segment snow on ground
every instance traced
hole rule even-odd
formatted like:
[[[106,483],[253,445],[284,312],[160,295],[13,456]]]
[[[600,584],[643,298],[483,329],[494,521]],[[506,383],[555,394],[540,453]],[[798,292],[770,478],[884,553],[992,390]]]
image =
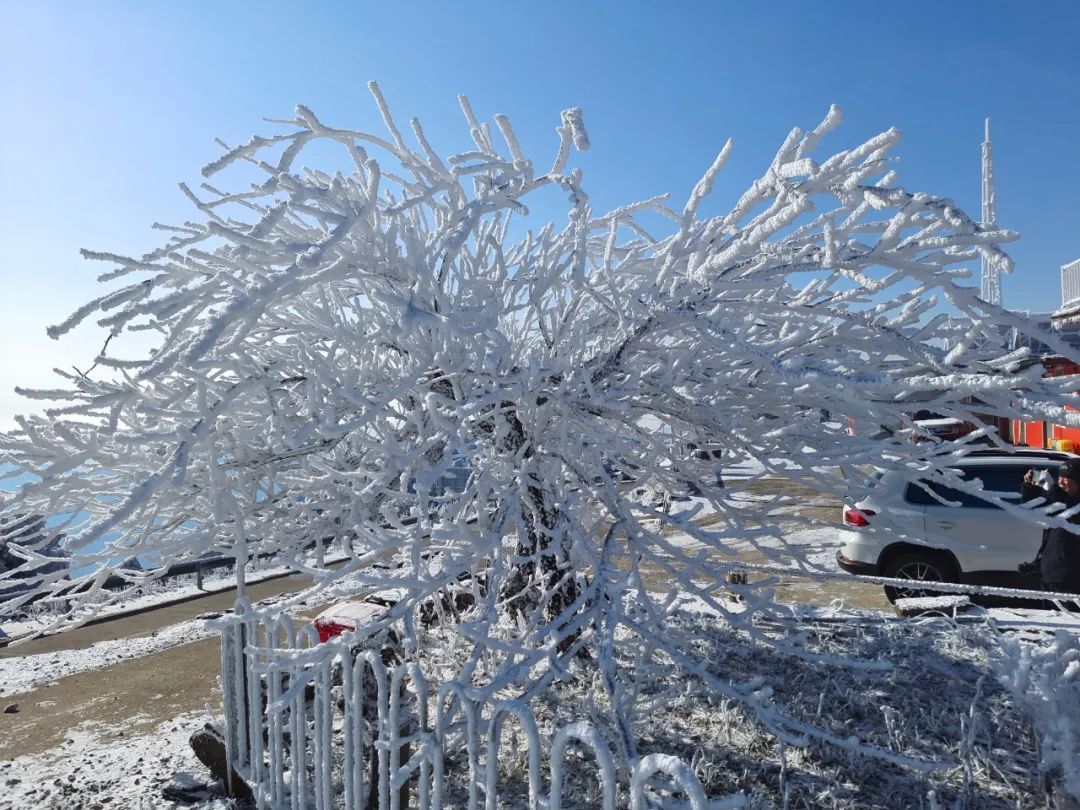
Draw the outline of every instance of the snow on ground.
[[[164,628],[147,636],[100,641],[84,649],[65,650],[31,655],[0,658],[0,693],[7,695],[27,692],[41,685],[75,674],[105,668],[123,660],[144,657],[169,648],[196,641],[216,633],[205,621],[196,619]],[[8,652],[17,652],[17,647]]]
[[[840,624],[807,607],[789,629],[766,624],[767,632],[807,632],[818,652],[888,660],[895,671],[884,679],[811,664],[749,644],[705,606],[696,609],[689,603],[679,607],[692,637],[708,643],[724,677],[761,677],[784,698],[783,702],[800,720],[822,722],[842,738],[856,732],[860,738],[907,754],[952,760],[953,766],[931,777],[890,767],[818,744],[784,753],[748,714],[704,692],[689,694],[686,678],[678,688],[661,674],[673,671],[669,663],[653,672],[661,680],[645,689],[654,699],[670,691],[673,704],[659,698],[654,719],[640,718],[644,746],[700,761],[697,768],[713,796],[736,788],[779,807],[780,796],[788,793],[796,806],[883,808],[914,806],[932,790],[950,807],[964,795],[979,808],[1033,807],[1039,804],[1037,758],[1027,722],[1008,701],[988,666],[994,647],[985,630],[964,631],[956,623],[897,620],[864,611],[833,611]],[[161,794],[170,779],[193,785],[209,778],[188,747],[188,737],[211,717],[200,712],[182,715],[134,737],[127,729],[146,718],[133,718],[122,726],[84,724],[68,733],[64,744],[41,754],[0,763],[0,808],[178,808],[222,810],[229,805],[209,793],[192,804],[179,805]],[[1072,616],[1037,616],[1026,611],[996,611],[995,615],[1029,625],[1034,632],[1015,635],[1039,647]],[[549,709],[556,714],[577,710],[574,690],[591,683],[568,686]],[[961,718],[977,716],[978,727],[969,748],[963,748]],[[822,706],[844,705],[857,723],[849,728],[842,712],[821,714]],[[822,530],[798,532],[803,547],[811,547]],[[973,785],[965,789],[961,769],[965,764],[976,774]]]
[[[731,481],[744,480],[752,478],[759,477],[764,474],[765,470],[764,466],[755,459],[730,460],[723,463],[721,471],[722,476],[725,481]]]
[[[812,569],[836,572],[835,555],[841,543],[839,527],[792,528],[781,536],[759,535],[752,541],[738,539],[724,541],[726,545],[742,552],[750,552],[762,549],[785,549],[789,551],[789,560],[769,560],[770,562],[789,563],[794,565],[795,561],[803,562]],[[671,545],[691,550],[706,548],[705,543],[684,533],[674,533],[666,538]]]
[[[800,529],[787,533],[781,538],[767,536],[756,538],[755,542],[759,547],[776,549],[785,548],[792,549],[792,557],[805,563],[813,569],[836,572],[835,554],[841,543],[838,527],[818,527]]]
[[[100,617],[118,616],[156,606],[224,591],[235,587],[235,578],[231,570],[223,569],[204,574],[201,589],[194,575],[161,580],[142,587],[133,586],[123,591],[102,594],[115,600],[101,608],[94,615]],[[17,638],[37,632],[47,631],[54,620],[52,613],[44,608],[31,605],[26,616],[15,618],[0,617],[0,637]],[[765,476],[765,467],[755,459],[729,460],[720,467],[724,482],[731,484]],[[292,569],[281,565],[275,565],[273,560],[257,560],[249,564],[246,579],[249,585],[290,574]],[[696,510],[694,519],[700,520],[716,512],[710,500],[703,498],[691,498],[672,504],[671,514]],[[722,498],[737,503],[745,503],[768,500],[768,496],[743,491],[721,492]],[[345,557],[328,555],[327,562],[332,563]],[[772,463],[783,466],[786,462],[773,458]],[[109,659],[111,663],[121,659]]]
[[[743,709],[706,692],[691,678],[669,679],[670,666],[651,670],[659,680],[644,687],[657,709],[638,717],[640,739],[646,751],[667,751],[694,761],[710,795],[723,795],[738,788],[766,807],[789,800],[794,807],[883,808],[935,806],[925,798],[934,790],[941,807],[1024,808],[1043,806],[1034,744],[1027,723],[987,669],[993,646],[983,633],[968,634],[945,622],[930,624],[905,621],[876,626],[807,624],[810,646],[819,652],[853,652],[870,660],[889,661],[894,669],[884,675],[815,665],[750,644],[700,611],[680,609],[694,637],[705,639],[716,653],[717,671],[727,677],[758,677],[777,691],[783,706],[800,720],[824,724],[845,739],[851,734],[902,754],[942,760],[948,767],[931,774],[888,765],[821,744],[784,751]],[[68,732],[64,744],[45,752],[0,763],[0,810],[36,807],[65,810],[189,808],[223,810],[230,805],[208,792],[191,803],[179,804],[161,793],[170,782],[198,786],[210,777],[189,749],[188,738],[211,717],[196,711],[161,723],[146,733],[130,734],[129,725],[84,724]],[[580,711],[581,689],[591,690],[592,679],[562,685],[545,710],[559,716]],[[587,768],[570,774],[570,782],[579,789],[591,778]],[[976,720],[975,734],[962,736],[969,717]],[[845,712],[822,711],[822,707],[842,706]],[[965,787],[964,767],[974,776]],[[770,631],[785,634],[799,627]]]
[[[189,736],[210,718],[200,712],[168,720],[144,735],[129,736],[121,726],[85,725],[67,732],[65,744],[38,755],[21,757],[0,763],[0,782],[5,786],[0,795],[0,810],[40,807],[52,810],[144,810],[196,806],[202,810],[223,810],[230,806],[225,800],[206,795],[194,805],[177,803],[165,797],[161,791],[176,775],[184,774],[177,780],[195,784],[209,780],[208,772],[196,758],[188,744]]]
[[[160,629],[147,636],[129,637],[98,642],[86,648],[20,656],[0,657],[0,694],[25,693],[47,683],[72,675],[105,668],[121,661],[148,656],[166,649],[216,635],[218,631],[205,620],[193,619]],[[304,599],[299,609],[318,606],[356,595],[356,586],[343,581]],[[267,605],[279,597],[273,597],[258,604]],[[11,647],[6,652],[17,653],[19,647]]]
[[[719,471],[723,486],[714,491],[714,495],[719,501],[742,505],[766,502],[774,499],[774,495],[750,491],[746,486],[754,481],[779,480],[779,477],[768,474],[764,466],[754,458],[740,461],[728,460]],[[681,497],[667,504],[667,512],[676,519],[682,514],[698,522],[718,512],[714,502],[707,497]],[[654,506],[659,502],[653,492],[647,487],[641,487],[635,492],[644,502]],[[769,463],[778,468],[792,468],[791,463],[781,459],[771,459]],[[796,512],[798,507],[792,505],[781,507],[778,513]]]
[[[94,614],[99,617],[117,616],[191,598],[195,598],[233,589],[237,585],[232,570],[223,570],[204,575],[202,588],[197,587],[197,580],[192,574],[152,583],[144,587],[133,587],[109,595],[116,599]],[[16,619],[5,619],[0,627],[0,632],[13,638],[47,630],[55,619],[48,610],[31,605],[27,616]],[[264,561],[256,561],[251,564],[246,574],[246,583],[253,584],[290,574],[294,569]],[[332,563],[344,556],[332,557],[328,555],[327,562]]]

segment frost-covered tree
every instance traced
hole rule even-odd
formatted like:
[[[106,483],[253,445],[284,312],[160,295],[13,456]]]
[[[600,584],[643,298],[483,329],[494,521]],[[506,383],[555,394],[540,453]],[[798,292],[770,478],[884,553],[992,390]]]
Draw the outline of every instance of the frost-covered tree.
[[[482,124],[461,98],[472,146],[446,159],[434,152],[417,120],[408,141],[372,84],[387,136],[334,127],[303,106],[280,132],[226,150],[203,175],[235,175],[236,191],[181,186],[199,213],[146,256],[84,253],[112,267],[100,279],[112,287],[49,332],[57,338],[91,317],[113,338],[146,331],[157,343],[147,356],[124,357],[103,350],[92,373],[65,373],[62,388],[22,393],[48,405],[1,440],[5,460],[37,476],[8,507],[12,512],[52,516],[50,533],[65,533],[75,578],[44,568],[50,561],[26,546],[20,577],[38,575],[38,594],[68,594],[69,618],[76,621],[104,578],[132,555],[159,567],[223,549],[241,561],[273,552],[326,582],[345,580],[403,587],[406,607],[465,580],[479,599],[459,632],[500,658],[505,683],[527,672],[541,685],[575,658],[595,661],[617,709],[624,698],[610,650],[645,643],[666,651],[680,667],[715,680],[666,623],[672,596],[688,593],[727,613],[718,596],[736,544],[757,544],[771,557],[784,553],[761,541],[780,532],[770,509],[723,496],[715,484],[716,452],[840,496],[856,496],[868,464],[904,468],[915,478],[946,475],[938,462],[956,447],[911,442],[913,400],[985,427],[987,417],[1031,413],[1068,423],[1068,385],[1013,370],[1020,356],[1003,350],[1003,330],[1026,323],[978,298],[967,272],[984,253],[1004,269],[1010,260],[998,247],[1016,234],[982,228],[946,198],[899,188],[889,158],[901,135],[894,129],[837,153],[821,155],[820,142],[841,120],[835,107],[814,130],[793,129],[763,173],[725,214],[699,213],[733,148],[727,143],[681,206],[664,195],[604,212],[593,211],[571,151],[590,147],[580,110],[564,112],[551,165],[526,158],[506,117]],[[567,222],[535,225],[526,205],[567,199]],[[698,493],[716,515],[707,522],[665,506],[682,493]],[[325,544],[347,557],[343,567],[327,569],[310,549]],[[715,682],[730,695],[760,703],[752,688]],[[773,729],[785,729],[783,716],[761,710]],[[672,528],[693,537],[694,544],[672,542]],[[309,154],[325,168],[298,168]],[[386,557],[396,566],[374,570],[370,563]],[[768,606],[764,595],[745,615]]]

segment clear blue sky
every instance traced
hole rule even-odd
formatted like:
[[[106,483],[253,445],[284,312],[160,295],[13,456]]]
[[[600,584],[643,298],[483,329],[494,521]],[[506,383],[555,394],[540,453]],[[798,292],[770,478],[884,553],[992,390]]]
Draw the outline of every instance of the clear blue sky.
[[[718,183],[716,207],[735,198],[763,168],[792,125],[814,126],[834,101],[843,107],[846,123],[826,144],[840,149],[892,125],[903,130],[901,180],[908,188],[950,195],[973,216],[979,214],[981,121],[992,117],[1000,223],[1024,234],[1012,250],[1019,269],[1002,283],[1006,305],[1045,311],[1059,306],[1059,265],[1080,256],[1080,163],[1074,158],[1080,126],[1080,3],[960,2],[935,4],[654,2],[398,3],[52,2],[7,0],[0,7],[0,232],[3,292],[0,298],[0,427],[31,405],[10,394],[14,383],[51,387],[48,368],[88,363],[104,339],[94,326],[82,326],[57,344],[43,330],[101,291],[92,279],[107,267],[79,259],[79,247],[133,254],[159,244],[151,222],[181,222],[192,214],[175,183],[200,180],[198,169],[218,154],[215,135],[233,144],[267,127],[261,117],[289,117],[295,104],[306,103],[329,123],[377,130],[380,125],[365,83],[377,79],[401,123],[418,115],[440,152],[468,147],[455,96],[466,91],[479,115],[509,114],[527,153],[546,161],[554,144],[553,128],[563,107],[583,106],[594,150],[581,158],[593,204],[599,209],[670,191],[680,203],[729,135],[736,152]]]

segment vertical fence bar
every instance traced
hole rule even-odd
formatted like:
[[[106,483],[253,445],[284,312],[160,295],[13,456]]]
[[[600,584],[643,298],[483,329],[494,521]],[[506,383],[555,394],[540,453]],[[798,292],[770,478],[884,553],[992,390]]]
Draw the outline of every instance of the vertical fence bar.
[[[246,774],[250,782],[257,787],[261,782],[261,773],[263,765],[263,727],[262,684],[255,649],[259,647],[262,623],[258,621],[249,621],[244,624],[244,645],[242,659],[245,672],[245,696],[248,766]]]
[[[429,692],[428,685],[419,666],[414,662],[410,662],[405,665],[413,681],[417,707],[416,728],[418,741],[417,745],[421,754],[419,780],[417,795],[418,806],[423,810],[430,805],[430,785],[431,775],[430,732],[428,712]]]
[[[323,799],[326,810],[332,810],[333,804],[334,774],[334,719],[335,707],[332,672],[334,659],[328,659],[318,669],[318,678],[317,695],[321,691],[321,700],[316,697],[316,708],[322,714],[324,746],[324,756],[317,766],[322,772]]]
[[[233,649],[232,671],[235,682],[237,700],[236,709],[237,748],[236,767],[238,771],[246,771],[249,760],[249,738],[247,730],[248,713],[247,708],[247,683],[244,653],[247,637],[247,625],[245,621],[240,621],[237,626],[236,644]]]
[[[391,793],[391,810],[398,810],[403,803],[407,805],[409,775],[411,768],[401,766],[402,700],[406,693],[405,676],[409,676],[413,683],[413,699],[411,703],[415,706],[416,712],[414,728],[411,724],[406,731],[409,736],[416,735],[421,754],[417,795],[419,807],[426,808],[429,802],[431,770],[430,755],[426,749],[428,730],[428,715],[427,711],[428,693],[427,684],[419,667],[414,661],[396,666],[392,676],[390,688],[390,728],[393,741],[390,752],[391,789],[395,783],[401,783],[402,789]]]
[[[314,727],[313,731],[315,810],[331,810],[332,779],[331,765],[332,739],[332,729],[330,669],[331,663],[327,661],[319,664],[314,671]]]
[[[284,707],[280,705],[284,675],[281,670],[280,661],[275,661],[266,672],[268,728],[269,776],[271,783],[271,799],[275,809],[284,807],[284,772],[285,768],[284,745]],[[288,648],[287,617],[280,617],[273,622],[269,646],[273,649],[275,655],[280,655],[280,651]]]
[[[649,778],[658,773],[663,773],[674,781],[687,797],[691,810],[708,810],[709,803],[700,782],[688,764],[672,756],[654,753],[641,758],[633,769],[631,781],[631,810],[644,810],[649,806],[646,795],[646,788]]]
[[[361,699],[360,704],[366,703],[367,697],[363,681],[363,671],[369,667],[375,679],[377,686],[376,713],[377,721],[371,744],[376,747],[378,767],[377,784],[379,810],[389,810],[390,780],[389,743],[388,737],[389,719],[389,686],[386,670],[379,653],[369,649],[360,651],[356,657],[355,664],[357,679],[357,690]],[[368,784],[363,796],[367,799],[367,791],[376,786]],[[362,738],[357,748],[361,753],[364,749]],[[363,728],[361,722],[357,728]]]
[[[268,747],[269,759],[268,763],[271,799],[274,809],[283,807],[284,789],[283,720],[282,715],[283,709],[277,704],[281,696],[281,681],[279,673],[276,668],[267,673],[268,694],[267,698],[268,706],[274,707],[268,711]]]
[[[499,701],[494,705],[488,727],[486,742],[487,749],[485,758],[486,768],[485,805],[487,810],[497,810],[498,753],[503,723],[509,713],[517,717],[528,742],[528,758],[529,810],[540,810],[540,797],[542,788],[540,782],[540,761],[541,747],[538,727],[531,711],[526,704],[515,701]]]
[[[390,810],[400,810],[402,802],[401,788],[395,789],[395,785],[399,779],[401,768],[400,764],[402,744],[401,739],[402,725],[401,716],[402,680],[404,672],[404,666],[398,666],[393,671],[390,683],[389,706],[389,722],[387,735],[389,746],[390,804]]]
[[[324,718],[320,706],[321,678],[315,677],[314,699],[312,706],[313,715],[312,720],[313,774],[313,786],[315,802],[315,810],[327,810],[323,798],[323,770],[321,766],[324,757],[328,756],[324,738]]]
[[[446,683],[439,687],[436,702],[436,715],[433,746],[433,766],[434,770],[433,805],[441,810],[444,802],[445,788],[445,753],[449,723],[456,713],[443,708],[447,697],[451,698],[451,703],[456,700],[459,706],[459,711],[466,719],[466,747],[468,763],[468,810],[477,810],[479,778],[477,706],[465,696],[465,687],[458,683]]]
[[[418,726],[419,740],[418,744],[423,754],[420,766],[420,772],[418,792],[418,806],[420,810],[428,810],[430,803],[431,759],[430,750],[431,732],[429,724],[428,710],[429,694],[428,686],[418,665],[411,663],[417,698],[418,710]]]
[[[548,810],[562,810],[562,795],[564,787],[564,779],[563,770],[566,751],[570,740],[575,739],[592,750],[597,760],[599,781],[602,797],[602,810],[615,810],[616,794],[616,773],[614,759],[608,746],[597,729],[587,722],[575,722],[560,728],[553,736],[549,754],[550,784]]]
[[[362,718],[357,718],[356,713],[355,674],[354,670],[355,660],[351,654],[347,653],[342,655],[342,695],[344,704],[343,715],[343,788],[345,807],[350,810],[359,806],[357,798],[357,763],[363,758],[362,745],[359,754],[356,749],[356,734],[355,727],[358,722],[362,723]]]
[[[370,804],[370,792],[377,789],[378,773],[374,767],[368,776],[366,750],[365,746],[366,732],[365,717],[364,712],[367,708],[367,691],[365,681],[365,670],[369,666],[364,657],[357,656],[354,661],[354,669],[357,706],[356,748],[358,755],[358,759],[361,808],[367,808]],[[371,724],[370,745],[374,746],[378,733],[376,726]],[[376,761],[376,753],[374,747],[372,747],[371,761]]]
[[[307,724],[305,690],[302,686],[294,694],[290,710],[291,740],[291,798],[292,810],[307,810]],[[294,669],[289,676],[289,688],[304,682],[303,674]]]
[[[229,774],[237,767],[239,756],[239,742],[240,730],[237,685],[235,674],[235,649],[238,643],[238,624],[228,624],[223,627],[221,633],[221,674],[222,700],[225,726],[226,764]]]

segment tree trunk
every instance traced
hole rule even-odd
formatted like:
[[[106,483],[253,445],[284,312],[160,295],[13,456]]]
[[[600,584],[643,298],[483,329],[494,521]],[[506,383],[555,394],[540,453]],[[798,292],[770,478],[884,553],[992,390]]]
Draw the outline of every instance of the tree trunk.
[[[512,615],[533,614],[546,597],[545,615],[550,622],[562,615],[578,598],[577,584],[570,561],[568,537],[557,505],[553,502],[551,493],[539,480],[527,483],[525,496],[520,509],[524,525],[519,526],[515,566],[500,592],[500,600],[507,603]],[[523,456],[528,459],[534,455],[523,425],[513,409],[507,409],[506,414],[509,429],[500,449],[509,453],[518,453],[524,448]],[[560,650],[565,650],[574,640],[571,636],[560,641]],[[570,617],[565,617],[556,630],[561,631]],[[504,408],[511,403],[503,403]]]

